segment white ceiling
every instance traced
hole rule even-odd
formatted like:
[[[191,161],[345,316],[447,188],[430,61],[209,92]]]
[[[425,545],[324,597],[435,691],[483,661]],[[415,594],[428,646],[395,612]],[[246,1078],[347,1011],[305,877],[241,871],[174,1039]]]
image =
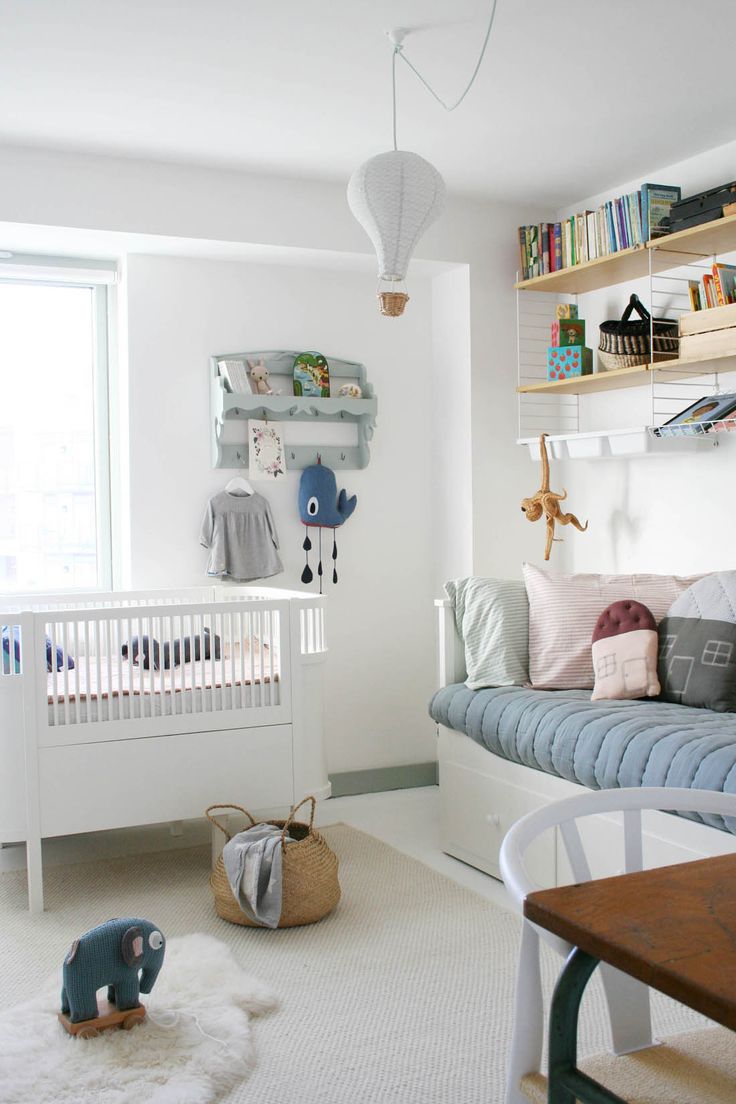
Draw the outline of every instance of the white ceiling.
[[[359,162],[391,146],[390,50],[383,32],[393,25],[419,29],[405,40],[406,53],[447,100],[457,97],[477,60],[491,0],[208,0],[0,0],[0,142],[91,151],[345,181]],[[736,28],[734,0],[668,0],[498,0],[496,23],[481,74],[464,104],[453,115],[443,112],[404,65],[399,67],[399,147],[412,149],[435,162],[452,191],[552,203],[572,201],[734,138],[733,54]]]

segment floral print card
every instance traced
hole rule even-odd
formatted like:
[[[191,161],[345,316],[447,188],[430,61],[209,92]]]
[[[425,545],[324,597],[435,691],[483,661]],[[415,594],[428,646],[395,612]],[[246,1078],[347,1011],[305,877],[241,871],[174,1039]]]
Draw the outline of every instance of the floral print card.
[[[280,424],[257,420],[248,420],[249,476],[251,480],[266,479],[275,479],[285,474],[286,470],[285,453]]]

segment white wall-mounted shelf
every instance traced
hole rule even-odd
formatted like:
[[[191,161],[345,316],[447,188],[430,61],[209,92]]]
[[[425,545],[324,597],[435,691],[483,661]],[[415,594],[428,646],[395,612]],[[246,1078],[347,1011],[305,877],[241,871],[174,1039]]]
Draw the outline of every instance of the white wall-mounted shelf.
[[[226,423],[251,419],[270,420],[282,423],[305,422],[314,424],[348,422],[356,427],[356,443],[349,445],[322,444],[316,445],[285,445],[287,469],[301,470],[317,462],[318,455],[326,466],[336,469],[362,469],[368,465],[370,457],[369,442],[372,438],[377,416],[377,400],[366,378],[365,367],[361,364],[328,357],[332,390],[338,389],[341,382],[354,382],[360,385],[364,397],[357,399],[333,395],[329,397],[298,397],[290,393],[266,395],[230,393],[219,371],[219,360],[263,360],[269,370],[271,386],[284,392],[292,387],[291,371],[297,352],[275,351],[226,354],[211,358],[212,465],[216,468],[244,468],[248,466],[248,446],[243,434],[243,442],[229,442],[224,439]]]
[[[620,287],[609,293],[607,289],[624,280],[637,282],[625,292],[637,291],[655,318],[677,319],[691,315],[689,287],[709,270],[714,257],[736,251],[736,216],[730,216],[554,273],[517,283],[517,315],[519,424],[517,438],[522,443],[532,442],[535,455],[540,432],[550,434],[550,451],[569,458],[603,456],[643,455],[657,451],[707,446],[688,437],[673,444],[670,437],[654,440],[649,428],[663,425],[702,396],[736,389],[736,345],[723,344],[718,355],[694,358],[684,356],[552,382],[547,377],[547,349],[557,304],[577,302],[583,319],[587,317],[587,346],[596,346],[598,322],[615,316],[625,305]],[[634,422],[645,428],[632,431],[617,428]]]
[[[633,458],[646,455],[690,451],[713,447],[719,445],[718,434],[657,437],[649,425],[624,429],[608,430],[566,434],[555,434],[547,437],[547,449],[549,458],[553,460],[574,459],[614,459]],[[517,444],[526,446],[533,461],[541,460],[539,438],[518,438]]]

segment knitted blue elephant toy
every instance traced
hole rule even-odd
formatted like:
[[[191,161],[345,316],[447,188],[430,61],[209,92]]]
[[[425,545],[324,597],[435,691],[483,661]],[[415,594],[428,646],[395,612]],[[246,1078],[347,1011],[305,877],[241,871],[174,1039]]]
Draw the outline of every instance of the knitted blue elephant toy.
[[[61,1000],[61,1010],[74,1024],[98,1017],[97,990],[107,986],[107,1000],[120,1011],[139,1007],[139,994],[151,992],[163,963],[166,941],[160,930],[149,920],[134,918],[114,918],[90,930],[74,941],[64,961]]]

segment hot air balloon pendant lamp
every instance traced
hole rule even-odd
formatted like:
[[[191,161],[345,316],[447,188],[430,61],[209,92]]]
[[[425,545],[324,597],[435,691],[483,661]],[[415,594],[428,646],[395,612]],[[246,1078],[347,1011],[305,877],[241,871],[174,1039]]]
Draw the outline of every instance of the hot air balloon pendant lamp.
[[[401,28],[386,32],[392,48],[393,149],[370,158],[356,169],[348,183],[347,198],[352,213],[365,230],[375,249],[378,263],[378,283],[377,296],[381,313],[391,318],[402,315],[409,297],[403,286],[412,254],[420,238],[443,211],[446,191],[443,178],[432,164],[416,153],[398,149],[396,118],[396,62],[399,57],[415,74],[444,109],[451,112],[461,104],[476,78],[488,44],[498,0],[493,0],[490,17],[481,52],[470,80],[462,94],[454,104],[445,104],[403,52],[403,42],[408,30]]]
[[[319,594],[323,593],[322,528],[333,529],[333,546],[332,555],[333,565],[332,582],[337,585],[338,579],[336,565],[337,559],[336,528],[342,525],[353,513],[357,504],[357,496],[348,497],[344,487],[338,494],[335,474],[331,469],[321,464],[321,459],[318,455],[317,463],[305,469],[300,479],[298,502],[300,518],[305,527],[305,536],[302,546],[306,554],[306,563],[300,579],[305,584],[312,582],[314,575],[309,563],[309,553],[313,549],[309,533],[310,528],[318,528],[318,564]]]

